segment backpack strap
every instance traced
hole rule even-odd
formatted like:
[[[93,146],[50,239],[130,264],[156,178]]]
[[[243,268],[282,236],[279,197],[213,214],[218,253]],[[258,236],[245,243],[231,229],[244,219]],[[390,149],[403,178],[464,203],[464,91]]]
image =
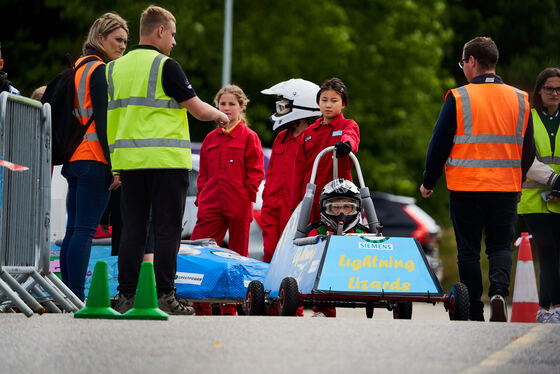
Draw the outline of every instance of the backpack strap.
[[[73,67],[74,76],[75,75],[78,69],[88,63],[97,61],[101,63],[104,61],[99,57],[94,55],[90,55],[86,57],[79,63],[79,64]],[[90,117],[89,115],[89,119],[85,125],[84,125],[86,129],[86,133],[94,119],[93,113],[92,112]],[[83,109],[83,104],[84,106],[83,99],[78,91],[78,104],[80,108],[78,109]],[[79,87],[78,90],[79,91]]]
[[[86,64],[93,61],[98,61],[103,62],[103,61],[100,57],[93,55],[89,55],[89,56],[85,58],[77,65],[73,66],[74,72],[78,69],[85,64]]]

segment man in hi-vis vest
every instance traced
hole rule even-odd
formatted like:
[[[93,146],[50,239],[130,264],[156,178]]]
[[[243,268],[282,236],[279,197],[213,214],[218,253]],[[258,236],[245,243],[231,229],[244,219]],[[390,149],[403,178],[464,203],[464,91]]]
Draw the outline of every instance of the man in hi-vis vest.
[[[512,264],[512,244],[518,199],[522,183],[535,156],[532,121],[527,93],[506,84],[494,73],[499,54],[496,44],[489,37],[478,37],[465,44],[459,65],[468,81],[467,85],[448,91],[432,135],[426,158],[426,167],[420,191],[424,198],[430,197],[444,166],[450,197],[450,217],[454,228],[458,253],[458,267],[460,279],[468,288],[470,303],[469,320],[484,321],[482,295],[483,288],[480,261],[482,233],[485,234],[486,253],[489,261],[489,273],[490,321],[507,321],[506,298],[508,294]]]
[[[180,64],[168,57],[175,44],[176,20],[170,12],[160,7],[150,6],[140,16],[140,43],[124,56],[108,65],[106,70],[108,89],[107,135],[113,170],[120,174],[122,183],[121,208],[123,227],[118,259],[119,277],[119,295],[116,309],[122,313],[132,308],[142,259],[145,251],[149,213],[151,206],[155,237],[154,265],[159,308],[170,314],[191,314],[195,311],[180,303],[175,294],[174,284],[182,227],[182,222],[188,185],[188,171],[191,167],[191,154],[187,110],[198,119],[204,121],[216,121],[221,128],[228,123],[228,117],[197,97]]]

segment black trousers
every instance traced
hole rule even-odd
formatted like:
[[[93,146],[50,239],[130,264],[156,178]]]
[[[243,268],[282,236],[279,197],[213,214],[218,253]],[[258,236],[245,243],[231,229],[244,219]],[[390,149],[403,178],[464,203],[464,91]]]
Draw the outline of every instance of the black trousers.
[[[539,306],[547,309],[551,306],[560,304],[560,214],[554,213],[544,214],[526,214],[522,216],[533,238],[532,239],[533,244],[532,249],[533,255],[537,260],[540,269],[539,284]]]
[[[483,289],[480,261],[481,242],[483,233],[485,238],[486,252],[489,262],[489,275],[490,287],[487,293],[490,297],[497,294],[507,297],[512,266],[512,244],[517,213],[517,193],[503,192],[466,192],[450,191],[450,216],[454,227],[458,253],[458,267],[460,279],[468,288],[470,301],[470,320],[483,320],[483,304],[481,300]]]
[[[150,170],[134,170],[121,172],[122,189],[121,196],[121,211],[123,223],[123,231],[119,251],[118,265],[119,271],[119,292],[126,294],[135,294],[142,259],[145,252],[150,210],[152,206],[152,222],[154,229],[154,242],[155,246],[154,267],[157,289],[158,293],[168,293],[174,289],[174,281],[177,265],[177,256],[180,244],[182,228],[182,221],[189,182],[187,169],[152,169]]]

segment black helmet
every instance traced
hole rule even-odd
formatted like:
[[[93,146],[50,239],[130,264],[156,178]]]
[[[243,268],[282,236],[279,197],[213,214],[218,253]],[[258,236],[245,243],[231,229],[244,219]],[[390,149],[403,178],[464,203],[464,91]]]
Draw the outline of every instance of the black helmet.
[[[359,190],[355,184],[347,180],[339,178],[330,182],[323,187],[320,197],[320,211],[321,221],[332,230],[336,232],[338,227],[339,222],[343,222],[342,232],[344,233],[350,230],[358,223],[362,208],[361,196]],[[346,209],[345,213],[342,209]]]

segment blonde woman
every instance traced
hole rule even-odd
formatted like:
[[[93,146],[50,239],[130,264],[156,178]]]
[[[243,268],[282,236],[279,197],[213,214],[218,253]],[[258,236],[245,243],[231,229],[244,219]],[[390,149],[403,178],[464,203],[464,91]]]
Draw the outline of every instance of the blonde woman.
[[[115,13],[106,13],[96,20],[91,27],[86,41],[83,46],[83,55],[74,63],[77,68],[75,75],[76,96],[74,112],[83,125],[90,124],[82,141],[67,163],[63,165],[62,174],[68,181],[67,210],[67,223],[65,236],[61,248],[61,274],[64,282],[80,299],[85,300],[84,289],[85,277],[90,256],[92,239],[109,199],[110,191],[120,184],[118,178],[113,178],[109,164],[109,155],[106,137],[107,88],[105,77],[105,62],[120,58],[125,50],[128,38],[128,27],[126,21]]]

